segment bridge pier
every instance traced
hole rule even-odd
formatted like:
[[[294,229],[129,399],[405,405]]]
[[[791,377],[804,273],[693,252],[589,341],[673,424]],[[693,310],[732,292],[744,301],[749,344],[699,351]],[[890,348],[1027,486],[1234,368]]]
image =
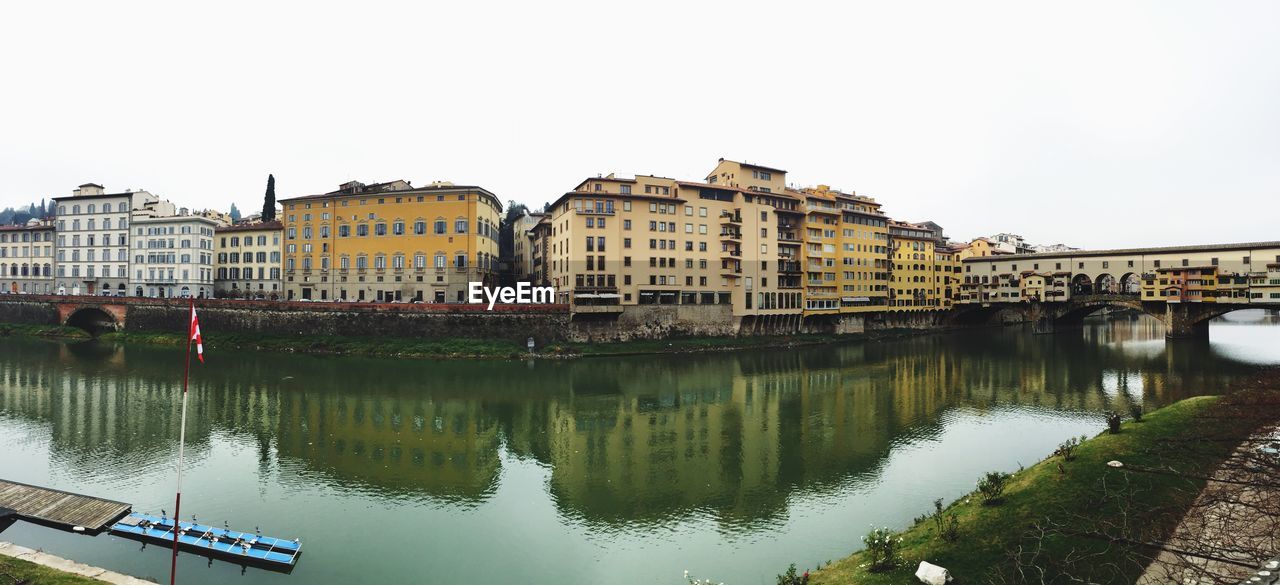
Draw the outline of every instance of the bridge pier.
[[[1056,332],[1056,323],[1058,319],[1058,315],[1053,311],[1045,309],[1042,304],[1037,302],[1032,304],[1029,308],[1029,319],[1032,323],[1032,330],[1034,334],[1052,334]]]
[[[1190,303],[1166,303],[1164,321],[1166,329],[1166,339],[1209,339],[1209,320],[1211,311],[1206,310],[1198,304]]]

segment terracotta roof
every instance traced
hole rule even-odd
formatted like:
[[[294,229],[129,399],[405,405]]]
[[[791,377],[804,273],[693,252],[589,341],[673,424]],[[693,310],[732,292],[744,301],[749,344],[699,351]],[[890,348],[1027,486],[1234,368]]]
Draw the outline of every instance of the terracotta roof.
[[[719,162],[729,162],[737,164],[741,166],[772,172],[776,172],[785,174],[787,171],[780,169],[744,162],[721,158]]]
[[[262,222],[250,224],[238,224],[216,228],[214,233],[254,231],[269,230],[279,230],[283,229],[282,223],[276,219],[272,221]]]
[[[340,191],[336,191],[320,194],[306,195],[281,199],[280,202],[343,197],[360,197],[415,194],[424,192],[479,191],[488,194],[497,200],[496,196],[482,187],[473,185],[429,185],[431,186],[415,187],[394,191],[364,191],[355,193]],[[378,185],[385,185],[391,182],[375,184]]]

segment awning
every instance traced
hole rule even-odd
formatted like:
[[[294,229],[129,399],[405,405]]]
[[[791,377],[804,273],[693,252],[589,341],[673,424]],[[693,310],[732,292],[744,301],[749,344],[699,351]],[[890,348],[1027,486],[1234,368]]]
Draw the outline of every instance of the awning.
[[[620,298],[620,294],[610,293],[605,293],[603,294],[599,294],[598,297],[601,298]]]
[[[573,298],[597,298],[600,296],[596,294],[584,293],[575,293]]]

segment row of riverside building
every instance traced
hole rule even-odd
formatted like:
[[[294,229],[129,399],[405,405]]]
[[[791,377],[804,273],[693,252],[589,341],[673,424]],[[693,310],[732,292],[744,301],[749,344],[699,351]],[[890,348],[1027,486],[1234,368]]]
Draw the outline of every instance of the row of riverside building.
[[[890,219],[875,199],[819,185],[808,189],[789,186],[785,170],[721,159],[701,182],[646,175],[624,178],[612,175],[585,179],[553,202],[545,213],[526,215],[515,223],[515,271],[519,279],[554,287],[561,302],[572,304],[580,312],[616,312],[629,305],[730,305],[734,316],[807,315],[938,310],[948,309],[958,289],[962,248],[950,246],[938,224],[901,222]]]
[[[188,296],[359,302],[466,302],[469,282],[498,283],[501,264],[519,280],[556,288],[558,300],[582,312],[616,312],[629,305],[727,305],[735,316],[804,315],[943,310],[959,293],[961,259],[973,251],[949,243],[938,224],[894,221],[873,198],[820,186],[805,188],[790,186],[782,169],[721,159],[702,181],[689,181],[653,176],[587,178],[556,199],[545,212],[526,214],[514,223],[514,257],[499,263],[500,198],[482,187],[438,182],[418,188],[403,180],[372,184],[351,181],[330,192],[282,199],[277,220],[232,222],[228,215],[212,211],[190,212],[143,190],[110,193],[99,184],[83,184],[69,196],[55,197],[57,217],[0,229],[0,291],[12,293],[174,297]]]

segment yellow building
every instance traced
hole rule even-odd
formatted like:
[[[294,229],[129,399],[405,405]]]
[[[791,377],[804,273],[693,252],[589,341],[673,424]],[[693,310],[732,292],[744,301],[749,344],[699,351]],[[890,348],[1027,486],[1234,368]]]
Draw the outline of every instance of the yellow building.
[[[835,298],[839,313],[855,313],[881,311],[887,306],[889,270],[888,251],[888,219],[880,209],[881,205],[872,198],[834,190],[824,184],[802,189],[798,193],[806,198],[807,218],[805,241],[806,260],[807,293],[811,288],[814,294],[806,298],[815,300],[807,314],[830,312],[831,298]]]
[[[961,272],[960,255],[961,249],[945,245],[940,245],[935,242],[934,253],[934,287],[938,300],[938,307],[944,309],[950,309],[960,294]]]
[[[987,238],[976,238],[967,245],[962,248],[959,253],[961,261],[969,258],[978,257],[987,257],[1001,255],[1012,254],[1013,252],[1004,248],[999,243],[994,242]]]
[[[493,283],[497,269],[498,229],[502,207],[496,195],[478,186],[458,186],[442,181],[423,187],[413,187],[405,180],[367,185],[352,180],[331,193],[283,199],[284,259],[284,285],[288,299],[400,302],[465,302],[469,282]]]
[[[283,258],[283,227],[280,221],[271,221],[218,227],[215,231],[215,295],[228,297],[276,300],[285,295],[282,280]]]
[[[889,228],[891,257],[889,310],[894,312],[936,310],[942,308],[941,298],[944,290],[935,249],[937,243],[933,230],[919,224],[895,221],[889,221]]]

